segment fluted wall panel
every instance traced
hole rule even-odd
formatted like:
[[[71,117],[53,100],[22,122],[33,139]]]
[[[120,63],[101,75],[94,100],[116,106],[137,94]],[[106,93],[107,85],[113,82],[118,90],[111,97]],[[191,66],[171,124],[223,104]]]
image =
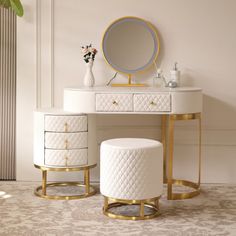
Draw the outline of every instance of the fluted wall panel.
[[[11,11],[0,7],[0,180],[15,180],[15,126],[16,116],[16,18],[15,14]]]

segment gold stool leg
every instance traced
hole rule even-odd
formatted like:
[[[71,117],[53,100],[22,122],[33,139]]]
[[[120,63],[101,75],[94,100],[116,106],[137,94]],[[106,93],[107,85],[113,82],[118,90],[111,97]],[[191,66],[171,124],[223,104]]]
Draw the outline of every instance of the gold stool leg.
[[[42,194],[45,195],[46,195],[46,189],[47,175],[47,171],[46,170],[42,170]]]
[[[131,220],[145,220],[150,219],[156,217],[160,214],[159,209],[159,207],[156,207],[156,205],[150,202],[155,202],[161,197],[150,198],[152,199],[135,200],[131,200],[119,199],[111,198],[104,196],[103,214],[114,219]],[[129,215],[116,213],[110,210],[116,208],[118,208],[124,206],[128,206],[126,205],[133,206],[139,206],[139,214],[137,215]],[[151,212],[147,212],[146,216],[145,214],[145,207],[146,207],[152,210]]]
[[[102,210],[107,211],[108,207],[108,198],[104,196],[104,209]]]
[[[154,203],[157,209],[159,210],[159,198],[155,200]]]
[[[140,217],[144,217],[144,203],[143,200],[140,204]]]
[[[89,194],[90,190],[90,174],[89,169],[85,170],[84,171],[84,178],[85,190],[86,194]]]

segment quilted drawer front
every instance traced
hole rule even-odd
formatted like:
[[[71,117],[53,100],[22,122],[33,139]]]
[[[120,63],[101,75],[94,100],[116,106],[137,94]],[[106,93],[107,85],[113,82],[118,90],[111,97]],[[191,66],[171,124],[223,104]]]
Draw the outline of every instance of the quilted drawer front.
[[[55,166],[59,166],[63,167],[68,166],[68,167],[71,166],[86,165],[87,163],[87,149],[83,149],[65,150],[61,150],[45,149],[45,165]]]
[[[96,94],[96,111],[102,111],[119,112],[123,112],[132,111],[133,109],[133,103],[132,99],[133,95],[131,94]]]
[[[153,112],[157,111],[158,112],[162,111],[164,112],[171,111],[171,99],[170,94],[134,94],[134,111],[139,112],[145,112],[145,111],[149,112]]]
[[[45,131],[58,132],[70,132],[87,131],[87,116],[71,116],[63,115],[65,116],[55,115],[46,115],[45,118]]]
[[[60,133],[46,132],[45,135],[45,148],[54,149],[72,149],[85,148],[88,146],[87,143],[87,136],[88,138],[87,132],[71,133]]]

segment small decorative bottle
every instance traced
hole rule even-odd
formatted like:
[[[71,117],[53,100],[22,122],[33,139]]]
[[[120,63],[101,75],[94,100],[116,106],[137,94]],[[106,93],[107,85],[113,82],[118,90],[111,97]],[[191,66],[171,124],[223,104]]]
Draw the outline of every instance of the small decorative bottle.
[[[166,83],[165,79],[162,74],[162,70],[161,69],[157,69],[157,74],[153,79],[153,87],[165,87]]]
[[[175,82],[179,88],[180,84],[180,72],[177,67],[177,61],[174,66],[173,70],[170,71],[170,75],[171,75],[170,81]]]

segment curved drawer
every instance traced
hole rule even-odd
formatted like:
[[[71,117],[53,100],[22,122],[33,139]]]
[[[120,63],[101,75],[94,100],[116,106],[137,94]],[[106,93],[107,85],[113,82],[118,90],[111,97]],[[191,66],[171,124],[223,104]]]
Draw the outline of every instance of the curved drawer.
[[[56,115],[45,115],[45,131],[56,132],[70,132],[87,131],[87,116],[83,115],[79,116],[75,115],[76,116],[70,115],[62,115],[64,116]]]
[[[54,166],[66,167],[73,166],[86,165],[87,163],[87,149],[81,149],[65,150],[61,150],[45,149],[45,165]]]
[[[87,141],[88,133],[86,132],[66,133],[62,133],[46,132],[45,135],[45,148],[52,149],[74,149],[85,148],[88,146]]]
[[[96,111],[101,111],[108,112],[106,111],[115,112],[125,112],[132,111],[133,109],[133,100],[132,102],[133,95],[131,94],[107,94],[103,93],[105,94],[96,94]]]
[[[160,94],[134,94],[134,111],[139,112],[157,112],[155,111],[162,112],[167,112],[171,111],[171,95],[168,93],[162,93],[164,94],[158,93]]]

